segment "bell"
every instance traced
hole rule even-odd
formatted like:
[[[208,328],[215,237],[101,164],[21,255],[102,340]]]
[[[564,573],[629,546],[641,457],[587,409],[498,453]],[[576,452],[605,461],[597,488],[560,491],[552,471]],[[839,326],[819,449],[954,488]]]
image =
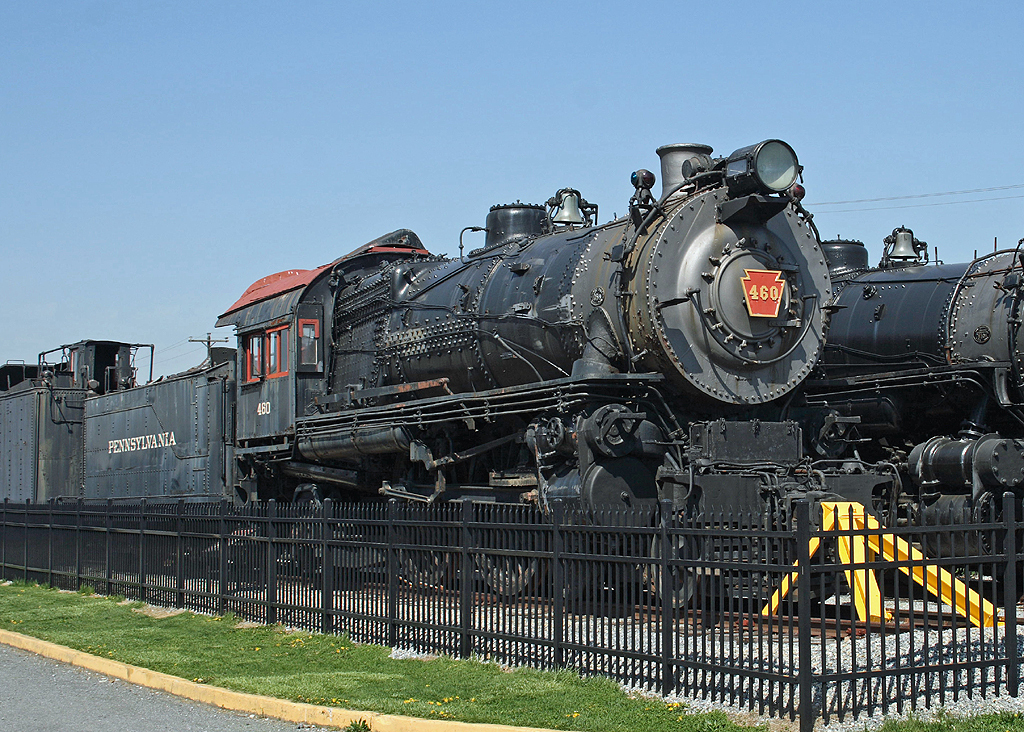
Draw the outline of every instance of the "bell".
[[[579,206],[580,200],[579,195],[571,191],[563,192],[559,206],[559,210],[552,220],[553,224],[583,224],[583,218]]]
[[[914,236],[912,230],[904,228],[899,228],[892,233],[893,240],[892,249],[889,255],[890,260],[909,261],[919,259],[919,255],[914,246]]]

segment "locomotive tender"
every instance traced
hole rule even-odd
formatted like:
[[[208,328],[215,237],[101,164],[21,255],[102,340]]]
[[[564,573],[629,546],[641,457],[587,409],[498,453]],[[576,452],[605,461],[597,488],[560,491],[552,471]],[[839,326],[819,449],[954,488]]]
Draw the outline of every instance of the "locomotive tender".
[[[43,502],[54,499],[80,498],[88,500],[154,497],[214,500],[231,494],[233,483],[233,459],[234,349],[212,349],[210,362],[175,376],[137,385],[135,361],[137,350],[148,347],[152,364],[152,345],[86,340],[41,354],[37,364],[7,363],[0,370],[0,496],[9,500]]]
[[[653,173],[636,170],[628,216],[598,225],[597,210],[574,189],[562,189],[544,205],[495,205],[487,215],[484,246],[456,259],[431,255],[411,230],[396,230],[318,269],[285,271],[256,281],[217,321],[236,328],[239,346],[230,360],[212,358],[200,368],[141,387],[124,378],[103,390],[76,377],[68,359],[29,375],[0,394],[0,403],[31,391],[44,394],[63,373],[80,392],[82,430],[84,469],[58,490],[30,491],[33,497],[230,497],[238,501],[396,498],[427,503],[461,498],[534,503],[546,511],[556,501],[587,507],[631,506],[668,498],[679,510],[727,508],[782,519],[794,499],[841,496],[883,509],[896,501],[898,482],[892,465],[836,459],[817,443],[835,426],[855,421],[829,406],[804,405],[798,391],[822,355],[832,282],[818,236],[803,206],[797,157],[786,142],[770,139],[717,158],[705,144],[660,147],[662,190],[655,198]]]

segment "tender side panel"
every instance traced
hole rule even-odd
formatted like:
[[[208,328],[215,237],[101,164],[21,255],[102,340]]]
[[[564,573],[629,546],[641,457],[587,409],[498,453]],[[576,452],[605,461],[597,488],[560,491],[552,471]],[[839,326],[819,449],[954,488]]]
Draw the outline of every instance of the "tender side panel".
[[[36,499],[42,501],[59,497],[79,497],[83,479],[83,421],[85,392],[80,390],[38,390],[36,419],[38,440]]]
[[[45,501],[51,498],[78,495],[82,477],[82,403],[84,391],[72,390],[33,388],[0,397],[0,497],[16,501]]]
[[[231,484],[229,469],[230,403],[233,384],[228,383],[229,364],[225,364],[210,371],[90,399],[86,403],[85,456],[85,496],[90,499],[130,497],[175,497],[227,495]]]
[[[15,501],[35,500],[36,483],[36,418],[38,393],[34,390],[14,395],[5,396],[0,401],[0,474],[0,486],[2,497]]]

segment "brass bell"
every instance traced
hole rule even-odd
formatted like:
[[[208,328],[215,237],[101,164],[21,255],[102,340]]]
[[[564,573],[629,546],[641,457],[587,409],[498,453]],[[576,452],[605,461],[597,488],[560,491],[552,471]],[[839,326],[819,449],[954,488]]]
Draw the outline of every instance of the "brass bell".
[[[552,219],[553,224],[582,224],[584,220],[580,208],[580,199],[578,194],[572,191],[565,191],[562,194],[559,204],[559,210]]]
[[[891,250],[889,254],[889,260],[906,261],[919,260],[919,255],[914,245],[915,243],[913,232],[910,230],[902,227],[893,231],[891,238]]]

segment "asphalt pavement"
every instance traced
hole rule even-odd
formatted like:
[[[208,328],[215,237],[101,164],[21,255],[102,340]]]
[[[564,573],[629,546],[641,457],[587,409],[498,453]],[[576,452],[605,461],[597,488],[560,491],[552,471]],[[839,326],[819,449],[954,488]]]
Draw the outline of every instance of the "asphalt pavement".
[[[0,644],[0,730],[7,732],[291,732],[298,730],[328,732],[329,728],[280,721],[228,711],[118,680]]]

